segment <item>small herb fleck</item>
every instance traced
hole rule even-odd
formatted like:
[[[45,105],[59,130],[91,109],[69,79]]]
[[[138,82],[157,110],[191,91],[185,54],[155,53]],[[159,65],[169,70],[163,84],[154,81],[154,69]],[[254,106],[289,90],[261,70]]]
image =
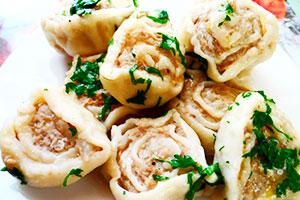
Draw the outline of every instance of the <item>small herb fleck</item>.
[[[166,176],[162,176],[154,174],[152,175],[154,176],[152,176],[155,181],[164,181],[169,179],[170,178]]]
[[[221,146],[223,147],[219,148],[219,152],[223,150],[225,146]]]
[[[234,10],[230,3],[227,3],[225,6],[225,10],[224,10],[226,14],[226,15],[223,21],[218,24],[219,27],[223,25],[226,21],[231,21],[231,17],[234,12]]]
[[[71,133],[72,137],[74,137],[78,132],[76,128],[74,127],[70,127],[69,130]]]
[[[163,81],[164,79],[159,69],[157,69],[153,67],[149,67],[145,66],[145,70],[149,73],[151,74],[155,74],[159,76]]]
[[[180,48],[180,44],[176,37],[169,36],[163,33],[159,33],[157,34],[162,35],[162,40],[160,45],[160,49],[161,48],[168,50],[172,52],[175,57],[176,53],[176,50],[179,54],[180,59],[181,57],[181,62],[185,67],[187,66],[187,62],[185,57],[182,52]]]
[[[133,3],[136,8],[140,5],[138,5],[138,0],[133,0]]]
[[[82,169],[78,168],[74,169],[71,169],[70,171],[65,178],[63,182],[63,186],[66,187],[67,187],[67,182],[70,176],[73,175],[77,176],[78,177],[82,177],[81,174],[83,171]]]
[[[149,18],[153,21],[157,23],[164,24],[165,24],[169,21],[169,17],[167,11],[163,10],[161,10],[158,14],[158,16],[157,17],[153,16],[146,16]]]
[[[102,0],[74,0],[73,4],[71,6],[70,11],[70,15],[72,15],[76,14],[80,16],[83,16],[88,15],[92,13],[92,9]]]

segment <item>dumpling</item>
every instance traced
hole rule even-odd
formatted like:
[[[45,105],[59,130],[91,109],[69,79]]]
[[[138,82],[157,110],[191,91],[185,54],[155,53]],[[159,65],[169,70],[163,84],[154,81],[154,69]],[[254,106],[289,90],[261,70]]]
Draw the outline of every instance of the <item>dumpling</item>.
[[[232,79],[245,70],[251,68],[269,58],[274,51],[278,40],[279,32],[279,28],[277,20],[272,14],[265,10],[260,6],[250,0],[199,0],[184,22],[184,27],[178,36],[185,46],[186,50],[194,52],[208,61],[208,76],[215,81],[220,82],[224,82]]]
[[[227,112],[220,123],[220,127],[217,136],[215,146],[216,151],[215,156],[215,162],[219,163],[225,182],[225,197],[229,200],[268,199],[294,199],[299,199],[300,184],[299,183],[300,178],[299,169],[299,151],[300,143],[299,136],[290,123],[285,117],[277,108],[274,101],[268,98],[262,90],[255,92],[248,92],[244,93],[238,97],[235,104],[233,104],[232,110]]]
[[[77,181],[97,167],[103,164],[111,156],[111,145],[109,140],[106,135],[106,128],[102,125],[93,117],[91,113],[81,107],[65,94],[62,88],[51,88],[40,90],[33,95],[31,100],[28,105],[24,105],[20,108],[17,116],[13,122],[9,124],[2,130],[0,140],[2,156],[7,171],[21,179],[22,183],[27,183],[31,186],[38,187],[43,187],[66,186]]]
[[[193,130],[183,121],[175,110],[170,110],[166,115],[159,118],[153,119],[146,118],[140,119],[130,119],[120,126],[113,126],[112,133],[113,155],[103,168],[104,173],[110,178],[110,187],[113,194],[117,200],[133,199],[138,200],[155,200],[163,199],[182,200],[186,198],[192,200],[194,195],[190,190],[191,187],[198,191],[196,186],[192,182],[199,178],[198,174],[194,176],[193,167],[198,168],[204,175],[207,166],[203,149],[197,136]],[[202,179],[198,179],[199,191],[205,177],[208,180],[215,181],[217,175],[213,172],[217,172],[218,166],[210,166],[211,172],[211,176],[202,176]]]
[[[123,21],[125,19],[129,17],[134,10],[134,8],[132,0],[97,0],[93,1],[81,0],[65,0],[63,4],[62,8],[56,13],[45,18],[41,21],[42,28],[50,44],[58,50],[71,56],[79,55],[84,56],[94,55],[100,53],[106,52],[108,44],[114,33]]]
[[[191,126],[198,135],[204,148],[206,153],[210,155],[214,155],[214,143],[219,127],[219,123],[222,118],[235,100],[238,95],[245,91],[236,87],[223,83],[218,83],[211,81],[206,80],[206,78],[204,74],[197,70],[188,70],[187,73],[189,77],[185,81],[184,87],[178,98],[177,98],[170,102],[169,107],[176,109],[180,113],[182,118]]]
[[[105,58],[105,54],[83,58],[76,56],[74,59],[71,69],[67,72],[67,76],[65,81],[66,85],[66,91],[73,99],[92,113],[94,117],[104,124],[109,130],[112,125],[122,120],[127,116],[137,114],[137,110],[130,108],[126,107],[121,104],[104,89],[103,90],[102,85],[99,79],[99,67]]]
[[[161,11],[157,14],[148,12],[136,12],[127,20],[119,28],[114,35],[112,45],[109,46],[106,58],[100,69],[100,79],[105,89],[122,104],[133,108],[140,109],[153,107],[162,105],[180,93],[183,85],[185,66],[186,61],[177,38],[175,37],[166,11]]]

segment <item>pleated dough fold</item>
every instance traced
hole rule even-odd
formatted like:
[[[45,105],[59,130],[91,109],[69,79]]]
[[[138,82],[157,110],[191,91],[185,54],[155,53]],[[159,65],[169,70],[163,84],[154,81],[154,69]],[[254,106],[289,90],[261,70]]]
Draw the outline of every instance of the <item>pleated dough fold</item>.
[[[296,156],[299,159],[298,151],[300,146],[299,136],[290,123],[285,117],[281,111],[279,111],[275,104],[268,102],[269,108],[266,107],[266,102],[263,96],[256,92],[250,92],[239,96],[236,101],[240,106],[235,105],[231,111],[228,111],[221,121],[215,144],[215,162],[219,163],[225,182],[225,197],[229,200],[267,199],[278,199],[275,193],[276,189],[283,181],[287,175],[286,166],[282,169],[278,168],[268,169],[264,173],[263,161],[261,156],[246,157],[245,155],[258,147],[265,150],[258,150],[260,154],[265,153],[269,156],[274,158],[265,162],[269,163],[278,162],[276,154],[277,150],[273,151],[275,148],[274,143],[277,149],[291,149],[283,151],[292,151],[296,150]],[[254,117],[259,112],[268,112],[268,109],[271,109],[270,116],[274,124],[272,126],[268,117]],[[299,199],[299,192],[294,194],[288,190],[287,195],[279,199]],[[270,123],[258,129],[254,124],[258,121]],[[257,134],[261,132],[264,136],[260,138],[266,138],[263,142],[258,144]],[[289,135],[293,140],[289,140],[284,136],[283,132]],[[287,154],[279,160],[282,160],[291,155]],[[299,174],[299,163],[296,168]],[[267,143],[272,144],[266,148]]]
[[[188,51],[192,51],[206,59],[208,62],[208,76],[212,79],[219,82],[224,82],[234,78],[243,71],[251,68],[269,58],[273,54],[278,40],[279,32],[279,28],[277,20],[272,14],[265,10],[260,6],[250,0],[198,0],[197,4],[186,18],[179,36]]]
[[[97,167],[103,164],[109,157],[111,153],[111,145],[109,140],[106,135],[106,128],[95,120],[91,113],[81,107],[65,94],[62,88],[48,88],[50,89],[40,90],[33,95],[29,103],[21,107],[16,118],[2,130],[1,137],[1,148],[3,160],[8,169],[18,169],[24,176],[26,182],[30,185],[36,187],[47,187],[62,186],[65,178],[72,169],[80,169],[84,171],[79,175],[83,176],[87,174]],[[71,184],[81,179],[76,176],[70,176],[67,183]]]
[[[135,12],[129,19],[125,21],[116,32],[114,36],[112,45],[109,46],[105,61],[100,69],[100,78],[105,89],[120,102],[124,105],[138,109],[149,108],[162,105],[180,93],[183,85],[184,78],[183,74],[185,69],[182,63],[186,62],[177,39],[174,35],[170,22],[163,24],[155,22],[148,18],[150,12]]]
[[[203,73],[197,70],[188,70],[187,73],[191,77],[187,79],[186,78],[183,90],[177,98],[170,102],[169,107],[176,109],[180,113],[182,118],[191,126],[198,135],[205,150],[208,155],[214,155],[214,143],[219,127],[219,123],[222,118],[230,107],[229,106],[235,101],[236,97],[244,91],[236,87],[234,87],[224,83],[217,83],[212,81],[208,81]]]
[[[105,125],[107,129],[110,129],[113,125],[126,118],[126,116],[138,114],[137,110],[124,106],[112,97],[104,88],[97,90],[95,96],[89,97],[86,93],[78,96],[73,92],[69,92],[69,95],[79,104],[88,110],[93,114],[95,118]],[[102,55],[89,56],[91,57],[81,58],[75,55],[71,69],[67,72],[67,76],[65,80],[65,84],[72,82],[76,84],[81,84],[71,80],[73,76],[76,76],[75,73],[77,67],[83,69],[81,70],[86,70],[84,63],[88,62],[93,63],[98,63],[98,65],[101,65],[101,62],[97,62],[97,58],[98,59],[105,56]],[[78,59],[81,59],[81,62],[83,65],[78,66]],[[99,78],[99,75],[96,76]]]
[[[68,0],[64,2],[65,6],[61,10],[54,14],[42,19],[41,24],[43,30],[49,43],[60,52],[65,53],[71,56],[79,55],[84,56],[88,56],[106,52],[108,44],[114,33],[123,21],[125,19],[129,17],[134,10],[134,8],[132,0],[113,0],[110,4],[108,0],[102,0],[93,8],[91,8],[91,14],[80,16],[77,14],[70,15],[70,11],[71,4],[77,1]]]
[[[186,172],[172,168],[166,163],[157,162],[156,158],[168,160],[176,154],[181,155],[189,155],[204,167],[207,166],[203,149],[197,136],[193,130],[183,121],[175,110],[170,110],[166,116],[154,119],[145,118],[141,119],[128,119],[126,123],[119,126],[113,126],[112,131],[113,154],[109,161],[104,166],[103,171],[110,178],[110,187],[113,194],[117,200],[133,199],[138,200],[154,200],[163,199],[182,200],[189,189]],[[170,177],[164,181],[158,182],[154,181],[152,175],[157,174]]]

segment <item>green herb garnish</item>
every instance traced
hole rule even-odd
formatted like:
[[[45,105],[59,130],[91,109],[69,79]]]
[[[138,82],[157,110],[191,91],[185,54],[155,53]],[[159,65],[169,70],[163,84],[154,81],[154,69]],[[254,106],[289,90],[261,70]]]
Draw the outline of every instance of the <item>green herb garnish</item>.
[[[164,24],[165,24],[169,21],[169,17],[167,11],[163,10],[159,12],[157,17],[153,16],[146,16],[149,18],[153,21],[157,23]]]
[[[133,3],[136,8],[140,5],[138,5],[138,0],[133,0]]]
[[[135,79],[134,72],[138,69],[138,65],[135,64],[134,66],[129,69],[130,79],[131,77],[131,82],[135,85],[140,84],[144,84],[146,80],[143,78],[141,78]]]
[[[245,98],[247,98],[251,96],[253,94],[250,92],[244,92],[243,94],[242,92],[242,97]]]
[[[234,12],[234,10],[230,3],[227,3],[225,6],[225,10],[224,10],[226,14],[226,15],[223,21],[218,24],[219,27],[223,25],[226,21],[231,21],[231,17]]]
[[[88,97],[92,97],[95,96],[97,91],[102,88],[102,84],[99,79],[99,66],[97,61],[95,62],[87,62],[83,63],[81,62],[81,58],[79,57],[77,61],[76,68],[73,74],[70,78],[72,82],[68,82],[65,86],[66,86],[66,93],[68,93],[72,90],[77,94],[75,95],[80,96],[86,93]]]
[[[177,154],[176,154],[172,160],[167,160],[157,159],[157,158],[154,160],[161,162],[169,163],[172,167],[174,169],[180,168],[181,169],[186,169],[191,168],[193,171],[192,171],[187,174],[187,178],[189,186],[189,191],[186,193],[185,198],[189,200],[193,200],[196,192],[199,191],[205,187],[205,184],[213,185],[222,184],[223,182],[223,177],[218,163],[209,166],[203,169],[203,167],[198,164],[193,158],[188,155],[184,155],[183,157]],[[211,175],[215,173],[219,177],[215,183],[208,183],[205,179],[206,177]],[[195,171],[199,173],[200,177],[194,182],[193,181],[193,175],[195,174],[194,170]]]
[[[69,130],[71,133],[72,137],[74,137],[78,132],[76,128],[74,127],[70,127]]]
[[[252,117],[254,126],[253,131],[256,136],[256,144],[251,150],[251,151],[243,155],[243,157],[258,157],[264,170],[264,173],[267,174],[269,170],[275,169],[286,170],[286,177],[281,183],[277,185],[276,190],[276,196],[281,197],[282,195],[286,195],[286,192],[289,188],[292,192],[296,192],[300,191],[300,176],[296,170],[296,169],[300,162],[298,158],[298,149],[281,148],[279,145],[279,140],[273,136],[267,137],[264,134],[262,128],[267,128],[273,132],[273,129],[282,134],[289,140],[293,139],[292,137],[278,129],[275,125],[271,116],[272,109],[270,105],[275,103],[273,99],[268,98],[263,91],[255,91],[263,96],[266,106],[266,112],[255,110]]]
[[[82,169],[78,168],[74,169],[71,169],[70,171],[65,178],[63,182],[63,186],[66,187],[67,187],[67,182],[70,176],[73,175],[77,176],[78,177],[82,177],[81,174],[83,171]]]
[[[75,0],[72,5],[70,9],[70,15],[72,15],[76,14],[80,16],[83,16],[88,15],[92,13],[92,9],[102,0]]]
[[[154,175],[152,176],[155,181],[164,181],[169,179],[169,177],[157,175],[156,174],[152,174]]]
[[[14,167],[11,169],[7,167],[4,167],[0,170],[4,172],[5,172],[5,171],[9,173],[14,177],[20,180],[22,185],[25,184],[27,184],[27,180],[26,182],[24,174],[18,169],[19,168]]]
[[[103,121],[105,120],[107,116],[110,112],[112,108],[112,104],[115,104],[119,102],[112,96],[107,95],[103,93],[102,94],[102,95],[104,99],[104,105],[101,107],[100,112],[98,116],[98,118],[102,120]]]
[[[111,38],[108,43],[108,46],[110,46],[114,44],[114,38]]]
[[[151,74],[155,74],[159,76],[163,81],[164,79],[159,69],[157,69],[153,67],[151,67],[145,66],[145,70],[149,73]]]
[[[161,103],[162,97],[159,96],[158,100],[155,107],[159,107]]]
[[[221,146],[223,147],[219,148],[219,151],[223,151],[221,150],[224,149],[225,146]]]
[[[152,81],[151,79],[147,79],[146,82],[147,86],[145,90],[138,90],[136,96],[133,97],[126,100],[128,102],[126,103],[131,103],[136,104],[143,105],[145,104],[146,96],[145,96],[148,91],[150,88]]]
[[[157,34],[162,35],[162,40],[160,46],[162,48],[168,50],[172,52],[174,56],[176,55],[176,51],[178,52],[181,59],[181,63],[186,67],[187,66],[187,62],[185,57],[181,51],[179,42],[176,37],[169,36],[163,33],[159,33]]]

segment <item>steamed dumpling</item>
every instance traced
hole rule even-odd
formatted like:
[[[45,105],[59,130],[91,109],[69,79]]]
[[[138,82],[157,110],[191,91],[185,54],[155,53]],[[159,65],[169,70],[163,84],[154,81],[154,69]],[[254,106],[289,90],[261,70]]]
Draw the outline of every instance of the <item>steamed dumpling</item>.
[[[206,80],[206,78],[204,74],[197,70],[188,70],[187,73],[190,76],[185,81],[184,87],[178,98],[172,101],[169,106],[176,109],[180,113],[182,117],[194,130],[198,135],[205,150],[207,154],[212,155],[214,154],[214,143],[219,127],[219,123],[225,114],[229,107],[235,100],[238,95],[244,91],[240,89],[229,85],[224,83],[218,83],[211,81]]]
[[[185,58],[180,48],[180,45],[172,30],[166,11],[161,11],[158,15],[164,17],[164,24],[153,20],[148,16],[158,18],[157,13],[138,12],[134,13],[131,17],[122,24],[115,34],[111,45],[109,46],[106,58],[100,69],[100,79],[105,89],[120,102],[124,105],[137,109],[148,108],[162,105],[180,93],[183,85],[184,77],[184,70]]]
[[[273,100],[268,98],[262,91],[258,92],[247,92],[239,96],[236,101],[239,105],[234,105],[233,109],[227,112],[220,123],[220,127],[217,136],[215,146],[216,151],[215,156],[215,162],[219,163],[225,182],[225,197],[229,200],[268,199],[284,198],[285,199],[299,199],[300,184],[299,183],[300,177],[299,172],[299,151],[300,143],[299,136],[290,123],[280,111],[276,107]]]
[[[105,52],[107,49],[109,41],[118,27],[122,23],[124,19],[128,18],[134,9],[132,0],[100,0],[91,1],[81,0],[66,0],[63,7],[58,12],[43,19],[41,25],[48,40],[51,45],[58,50],[71,56],[79,55],[83,56],[87,56]]]
[[[3,160],[6,166],[6,170],[15,175],[17,171],[23,183],[27,183],[32,186],[37,187],[48,187],[61,186],[74,183],[97,167],[103,164],[109,157],[111,153],[111,147],[110,142],[106,135],[106,128],[95,120],[91,113],[82,108],[66,95],[62,89],[53,88],[37,91],[28,104],[20,108],[17,116],[12,123],[8,124],[1,132],[1,150]]]
[[[65,81],[66,85],[66,90],[69,95],[78,103],[84,107],[92,113],[96,119],[103,123],[109,130],[112,125],[122,120],[127,116],[131,114],[136,114],[137,110],[126,107],[121,104],[104,89],[103,90],[102,85],[99,79],[99,67],[104,60],[105,54],[83,58],[75,56],[71,69],[67,72],[67,76]]]
[[[186,194],[189,190],[187,175],[191,168],[183,169],[179,167],[175,169],[171,167],[168,163],[159,161],[158,159],[165,160],[171,160],[174,155],[185,156],[189,156],[192,158],[204,168],[207,166],[203,149],[197,136],[193,130],[182,120],[176,111],[171,110],[165,116],[154,119],[142,118],[144,119],[130,119],[120,126],[113,126],[112,131],[113,154],[109,161],[104,166],[104,172],[110,179],[110,187],[113,194],[117,200],[133,199],[138,200],[159,200],[163,199],[184,200]],[[155,175],[162,179],[155,181]]]
[[[250,0],[199,0],[185,21],[180,37],[188,51],[194,52],[208,61],[208,76],[212,79],[219,82],[224,82],[232,79],[245,70],[251,68],[269,58],[274,51],[278,40],[279,28],[277,20],[272,14],[265,10],[260,6]]]

